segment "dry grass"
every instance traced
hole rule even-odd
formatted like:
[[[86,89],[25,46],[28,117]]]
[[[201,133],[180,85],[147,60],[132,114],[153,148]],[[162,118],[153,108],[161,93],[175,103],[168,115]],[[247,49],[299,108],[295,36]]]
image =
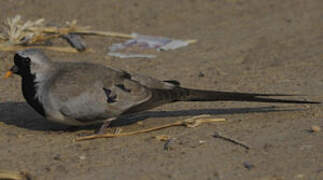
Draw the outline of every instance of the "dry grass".
[[[104,36],[124,38],[132,38],[132,36],[127,34],[111,32],[95,31],[90,30],[90,26],[78,26],[76,19],[70,22],[66,22],[63,26],[45,26],[45,19],[42,18],[34,21],[29,20],[25,22],[22,19],[20,15],[16,15],[16,16],[12,18],[8,18],[4,25],[0,34],[0,51],[15,51],[27,48],[41,48],[55,51],[66,52],[73,52],[71,53],[79,52],[75,49],[70,47],[65,47],[45,46],[41,44],[53,38],[59,38],[70,33],[78,34],[83,35],[91,35]]]
[[[55,51],[66,52],[73,52],[71,53],[79,52],[75,49],[70,47],[65,47],[45,46],[41,44],[53,38],[59,38],[70,33],[78,34],[83,35],[92,35],[109,37],[128,38],[133,38],[133,36],[131,35],[121,33],[113,32],[96,31],[90,30],[90,26],[78,26],[76,19],[70,22],[66,22],[63,26],[45,26],[45,19],[42,18],[34,21],[29,20],[24,22],[19,14],[12,18],[7,18],[7,21],[5,22],[1,32],[0,33],[0,51],[15,51],[27,48],[41,48]]]
[[[221,122],[227,121],[225,119],[221,118],[215,118],[210,115],[199,115],[201,116],[196,116],[180,121],[176,121],[178,122],[163,125],[146,129],[144,129],[136,131],[121,133],[117,133],[112,134],[110,133],[102,134],[98,134],[76,138],[76,141],[80,141],[93,139],[102,138],[110,138],[124,136],[128,136],[146,133],[163,129],[176,126],[183,126],[191,128],[196,127],[204,123]]]
[[[54,38],[58,38],[71,32],[78,30],[85,31],[89,27],[85,27],[77,26],[77,21],[67,22],[63,27],[47,26],[44,24],[45,20],[44,19],[40,19],[33,21],[29,20],[24,23],[20,15],[16,15],[16,16],[12,18],[8,18],[4,25],[0,34],[0,50],[5,51],[15,51],[23,49],[32,47],[64,52],[77,52],[76,50],[70,47],[65,47],[45,46],[41,44],[49,40]]]
[[[0,180],[30,180],[32,179],[29,173],[22,171],[20,172],[14,171],[0,170]]]
[[[71,53],[79,52],[75,49],[70,47],[65,47],[45,46],[44,43],[50,39],[59,38],[70,33],[81,35],[91,35],[107,37],[124,38],[134,38],[134,35],[115,32],[102,31],[90,30],[90,26],[79,26],[75,20],[68,22],[61,26],[49,26],[45,24],[45,19],[42,18],[34,21],[29,20],[25,22],[22,19],[20,15],[16,15],[16,16],[12,18],[8,18],[0,32],[0,51],[15,51],[28,48],[41,48],[55,51],[66,52],[73,52]],[[195,40],[189,40],[188,43],[195,43]]]
[[[96,33],[88,30],[91,28],[88,26],[78,26],[76,19],[70,22],[66,22],[64,26],[48,26],[44,25],[45,19],[42,18],[34,21],[29,21],[23,22],[20,15],[16,15],[16,16],[12,18],[8,18],[3,28],[3,30],[0,34],[0,39],[8,44],[13,45],[30,45],[42,42],[49,39],[60,37],[69,33],[79,33],[86,34],[86,32],[94,34]]]
[[[9,45],[19,45],[31,43],[35,41],[40,37],[43,36],[41,31],[39,29],[41,29],[44,25],[44,19],[39,19],[35,21],[32,21],[28,20],[27,22],[23,22],[20,15],[18,15],[12,18],[7,18],[7,21],[4,27],[4,32],[1,33],[1,39],[5,41]],[[38,29],[37,31],[31,31],[30,28]]]

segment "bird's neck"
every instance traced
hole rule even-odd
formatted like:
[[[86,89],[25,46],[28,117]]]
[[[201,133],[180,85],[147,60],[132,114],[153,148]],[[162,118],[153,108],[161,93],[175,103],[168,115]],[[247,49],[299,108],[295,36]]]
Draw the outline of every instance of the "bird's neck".
[[[22,89],[23,95],[29,105],[40,114],[43,116],[45,116],[45,114],[44,107],[36,96],[37,92],[37,82],[35,81],[36,77],[35,75],[29,74],[30,75],[23,76],[22,79]]]

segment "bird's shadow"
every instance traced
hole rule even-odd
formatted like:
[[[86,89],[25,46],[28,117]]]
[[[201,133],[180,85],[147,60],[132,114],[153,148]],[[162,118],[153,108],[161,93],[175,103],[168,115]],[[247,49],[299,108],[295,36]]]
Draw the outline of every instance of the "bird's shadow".
[[[82,129],[92,129],[99,127],[96,125],[83,127],[79,127],[73,128],[47,121],[44,117],[41,116],[36,112],[27,104],[23,102],[4,102],[0,104],[0,122],[11,125],[32,130],[38,130],[42,131],[51,130],[59,130],[74,131]],[[299,111],[305,109],[286,109],[278,108],[275,106],[267,106],[265,107],[239,108],[217,109],[199,109],[189,110],[167,111],[150,111],[139,113],[134,115],[130,115],[124,116],[115,121],[111,122],[111,126],[120,126],[127,125],[150,118],[162,118],[184,116],[193,116],[205,114],[217,115],[232,114],[260,113],[274,112],[289,111]]]

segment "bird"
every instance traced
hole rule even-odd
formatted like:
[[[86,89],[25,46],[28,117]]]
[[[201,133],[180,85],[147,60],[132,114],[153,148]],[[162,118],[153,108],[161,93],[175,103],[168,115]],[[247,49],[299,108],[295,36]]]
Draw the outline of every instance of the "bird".
[[[71,126],[83,126],[98,123],[103,123],[98,132],[101,133],[109,126],[110,122],[115,120],[125,115],[129,115],[144,111],[165,104],[180,101],[241,101],[275,103],[312,104],[320,104],[320,102],[299,100],[294,100],[271,98],[277,96],[293,96],[288,94],[272,94],[229,92],[184,88],[177,80],[161,80],[140,74],[128,72],[99,64],[80,62],[59,62],[53,61],[40,50],[31,48],[15,52],[14,59],[14,64],[10,70],[5,74],[7,78],[13,74],[19,75],[21,79],[22,94],[29,105],[37,112],[48,120],[58,123]]]

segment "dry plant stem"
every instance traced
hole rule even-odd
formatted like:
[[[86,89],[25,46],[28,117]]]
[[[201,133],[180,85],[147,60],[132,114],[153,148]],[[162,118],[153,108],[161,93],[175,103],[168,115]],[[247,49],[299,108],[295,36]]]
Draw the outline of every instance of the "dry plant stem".
[[[54,26],[52,27],[40,27],[42,28],[34,27],[30,27],[29,30],[35,32],[50,33],[62,35],[65,35],[69,33],[73,33],[83,35],[93,35],[111,37],[124,38],[131,39],[136,37],[134,35],[116,32],[103,31],[89,30],[89,27],[83,27],[77,26],[65,27],[59,28]],[[190,43],[189,44],[197,42],[197,40],[187,40],[186,42]]]
[[[183,122],[175,122],[175,123],[163,125],[161,126],[150,128],[142,130],[135,131],[123,133],[115,134],[109,134],[111,133],[103,134],[93,135],[77,138],[76,141],[88,140],[92,139],[103,138],[110,138],[122,136],[129,136],[139,134],[150,132],[166,128],[176,126],[183,126]]]
[[[75,31],[71,31],[68,33],[73,33],[83,35],[91,35],[102,36],[111,37],[122,38],[131,39],[136,37],[130,34],[121,33],[117,32],[100,31],[88,30],[73,30]],[[197,42],[197,40],[187,40],[185,41],[189,44],[192,44]]]
[[[78,53],[79,52],[75,49],[71,47],[63,47],[47,46],[18,46],[20,45],[13,46],[1,45],[0,43],[0,51],[17,51],[22,50],[28,48],[37,48],[42,49],[55,51],[60,52],[74,53]]]
[[[131,34],[126,34],[117,32],[101,31],[92,30],[87,26],[78,26],[76,20],[70,22],[66,22],[65,27],[51,26],[44,26],[44,19],[39,19],[35,21],[29,21],[23,22],[21,17],[22,16],[18,15],[12,18],[8,18],[5,28],[6,33],[0,32],[0,51],[14,51],[22,49],[29,48],[35,44],[48,40],[62,37],[72,33],[80,35],[92,35],[110,37],[123,38],[132,39],[136,37]],[[55,51],[64,52],[70,52],[75,53],[79,51],[70,49],[63,47],[45,47],[37,46],[37,48],[41,48]],[[191,44],[197,42],[196,40],[187,40],[186,43]],[[27,45],[29,46],[22,46]]]
[[[111,37],[124,38],[131,39],[135,37],[130,34],[127,34],[115,32],[108,32],[102,31],[86,30],[82,30],[78,31],[73,31],[72,33],[83,35],[93,35],[102,36]]]
[[[232,143],[240,146],[246,148],[244,149],[249,150],[250,148],[249,146],[242,142],[228,137],[221,135],[217,132],[216,131],[214,135],[213,136],[213,137],[218,138],[220,138],[224,140],[228,141]]]
[[[130,34],[127,34],[115,32],[102,31],[88,30],[85,28],[79,28],[81,29],[75,28],[65,28],[49,27],[45,27],[40,29],[36,28],[30,28],[31,31],[40,31],[44,33],[51,33],[56,34],[65,35],[69,33],[73,33],[83,35],[93,35],[110,37],[127,38],[133,38],[135,37]]]
[[[39,48],[47,50],[57,51],[59,52],[74,53],[79,53],[79,51],[73,48],[69,47],[62,47],[46,46],[32,46],[29,48]]]
[[[184,40],[189,44],[193,44],[197,42],[197,40]]]
[[[72,33],[83,35],[94,35],[98,36],[113,37],[119,38],[132,39],[136,37],[130,34],[127,34],[115,32],[102,31],[86,30],[77,30],[69,32]],[[185,41],[189,44],[192,44],[197,42],[197,40],[187,40]]]
[[[58,38],[62,36],[62,34],[53,34],[51,35],[46,35],[38,36],[30,40],[31,41],[27,43],[31,44],[38,43],[46,41],[53,39]]]
[[[31,176],[28,173],[24,172],[9,171],[5,170],[0,170],[0,180],[31,180]]]
[[[216,122],[222,122],[226,120],[222,118],[218,119],[214,119],[214,118],[212,119],[197,119],[196,121],[192,122],[190,122],[186,120],[168,124],[151,128],[135,131],[125,133],[113,134],[108,133],[106,134],[101,134],[93,135],[77,138],[76,137],[76,141],[88,140],[92,139],[103,138],[110,138],[122,136],[128,136],[140,134],[155,131],[170,127],[177,126],[195,127],[203,123]],[[188,120],[191,120],[195,118],[192,118]]]
[[[73,33],[81,35],[92,35],[108,37],[112,37],[130,39],[135,38],[135,36],[128,34],[116,32],[103,31],[89,30],[81,30],[75,29],[63,28],[59,29],[55,27],[50,27],[42,29],[42,32],[47,33],[56,33],[62,35],[68,34],[69,33]],[[197,40],[186,40],[187,43],[192,44],[197,42]],[[31,30],[33,30],[32,28]],[[34,30],[36,30],[35,28]]]

